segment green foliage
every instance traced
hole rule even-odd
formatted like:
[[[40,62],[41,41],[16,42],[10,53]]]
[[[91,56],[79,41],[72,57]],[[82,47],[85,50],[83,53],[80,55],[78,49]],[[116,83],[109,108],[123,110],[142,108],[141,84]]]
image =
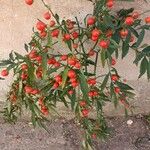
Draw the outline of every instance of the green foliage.
[[[118,58],[124,59],[132,50],[135,54],[135,58],[133,63],[140,67],[140,71],[139,78],[146,74],[148,79],[150,79],[150,45],[142,43],[146,32],[150,29],[150,25],[143,23],[141,19],[137,18],[132,18],[134,23],[127,24],[125,20],[134,13],[134,9],[122,9],[114,15],[108,6],[106,0],[98,0],[93,2],[94,6],[93,14],[88,14],[84,19],[84,24],[83,26],[76,16],[74,20],[61,20],[58,14],[54,14],[48,5],[42,0],[43,4],[48,10],[55,21],[54,25],[52,26],[39,20],[36,26],[37,30],[33,29],[33,33],[31,41],[27,44],[23,45],[27,54],[25,56],[13,51],[9,54],[9,58],[6,60],[1,60],[0,67],[4,68],[1,74],[5,77],[11,70],[14,74],[14,82],[13,82],[7,97],[7,104],[2,113],[8,122],[15,122],[24,109],[30,110],[31,114],[31,119],[34,126],[38,125],[47,130],[44,123],[48,114],[58,113],[56,110],[57,104],[61,102],[66,107],[74,112],[76,118],[84,131],[83,135],[84,139],[83,144],[83,149],[93,149],[92,144],[92,138],[105,138],[109,134],[103,111],[104,105],[108,102],[112,102],[116,108],[120,103],[124,108],[127,115],[127,109],[131,111],[130,100],[134,98],[133,88],[128,85],[119,74],[115,66]],[[96,119],[92,120],[89,115],[94,112],[96,112]],[[105,68],[106,74],[98,73],[101,68]],[[124,30],[128,32],[126,35],[120,33]],[[58,49],[62,48],[63,52]],[[133,36],[135,40],[131,40]]]

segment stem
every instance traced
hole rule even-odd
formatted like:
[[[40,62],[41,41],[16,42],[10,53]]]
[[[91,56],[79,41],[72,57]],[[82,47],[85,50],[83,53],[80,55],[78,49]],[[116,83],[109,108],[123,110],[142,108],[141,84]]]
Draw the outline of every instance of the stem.
[[[83,52],[86,56],[86,54],[83,43],[80,37],[80,36],[79,37],[79,41]],[[78,17],[75,17],[78,27],[78,29],[80,29],[81,28],[79,24],[79,22],[77,18]],[[85,64],[85,70],[87,74],[87,66]],[[79,34],[80,35],[80,30],[79,30]]]
[[[96,54],[95,64],[94,69],[94,74],[96,74],[97,65],[98,59],[99,50]]]
[[[41,0],[45,7],[50,11],[52,15],[55,19],[58,24],[59,26],[60,24],[60,28],[65,31],[61,24],[60,23],[51,9],[44,1],[45,0]]]

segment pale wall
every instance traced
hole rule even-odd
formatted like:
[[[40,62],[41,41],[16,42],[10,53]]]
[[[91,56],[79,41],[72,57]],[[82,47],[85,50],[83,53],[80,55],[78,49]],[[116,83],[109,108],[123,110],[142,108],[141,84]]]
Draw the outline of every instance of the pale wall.
[[[0,0],[0,32],[1,30],[0,37],[0,59],[6,58],[11,50],[15,50],[18,52],[24,53],[24,43],[29,41],[32,33],[32,28],[35,23],[37,18],[42,18],[42,14],[46,11],[42,4],[40,0],[35,0],[34,5],[30,6],[25,5],[23,0]],[[150,85],[144,78],[137,82],[138,72],[138,68],[132,64],[134,58],[134,54],[132,52],[128,57],[123,60],[119,60],[117,64],[117,69],[118,67],[119,72],[123,77],[128,79],[131,84],[135,87],[137,94],[137,99],[134,103],[139,106],[136,112],[149,112],[150,102]],[[52,9],[63,17],[70,18],[74,18],[74,16],[78,16],[80,20],[88,13],[92,12],[92,5],[89,1],[85,0],[44,0],[51,5]],[[127,3],[123,2],[116,3],[116,9],[123,7],[134,7],[141,12],[150,9],[150,4],[146,4],[141,0],[136,0],[136,2]],[[0,81],[1,86],[0,87],[0,94],[1,100],[2,102],[5,98],[6,91],[8,90],[8,86],[11,80],[11,76],[4,81]],[[113,108],[108,105],[106,108],[106,112],[109,116],[109,114],[118,114]],[[145,41],[150,42],[149,38],[148,34]],[[143,110],[141,106],[144,108]],[[150,12],[149,14],[146,15],[150,15]]]

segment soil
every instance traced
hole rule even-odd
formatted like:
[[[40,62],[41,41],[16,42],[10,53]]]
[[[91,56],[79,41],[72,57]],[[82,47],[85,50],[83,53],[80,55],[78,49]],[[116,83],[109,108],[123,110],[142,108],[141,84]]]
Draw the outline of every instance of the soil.
[[[22,120],[13,125],[5,123],[3,119],[0,119],[0,150],[81,150],[81,137],[79,127],[75,124],[73,120],[67,120],[62,118],[58,118],[51,121],[46,124],[49,131],[49,135],[44,129],[38,128],[33,128],[30,122],[26,120]],[[117,118],[111,118],[107,119],[108,125],[111,130],[109,138],[103,142],[98,140],[94,141],[95,149],[98,150],[150,150],[150,134],[149,125],[144,117],[140,116],[131,117],[125,118],[121,117]],[[129,126],[126,121],[131,120],[134,122]]]

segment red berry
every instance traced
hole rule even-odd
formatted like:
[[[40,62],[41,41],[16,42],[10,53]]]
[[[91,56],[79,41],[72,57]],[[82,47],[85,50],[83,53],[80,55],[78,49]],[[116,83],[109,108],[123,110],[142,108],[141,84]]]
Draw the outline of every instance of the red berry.
[[[108,8],[112,8],[114,4],[113,0],[108,0],[106,4],[106,5]]]
[[[85,107],[86,105],[86,101],[80,101],[79,104],[81,107]]]
[[[61,65],[58,61],[54,63],[54,66],[57,67],[61,67],[59,66]]]
[[[31,52],[29,54],[29,58],[32,59],[36,58],[37,56],[37,51],[35,50],[31,50]]]
[[[51,20],[50,23],[50,27],[52,27],[56,24],[54,20]]]
[[[125,38],[128,34],[128,30],[126,29],[122,29],[120,32],[120,36],[123,38]]]
[[[40,97],[38,100],[38,103],[41,107],[43,104],[44,97]]]
[[[108,31],[107,29],[106,36],[107,38],[108,36],[108,38],[112,36],[113,34],[113,32],[110,28]]]
[[[76,76],[76,72],[73,70],[69,70],[68,73],[68,77],[71,78],[75,78]]]
[[[89,85],[95,85],[96,83],[96,78],[89,78],[87,82]]]
[[[83,111],[82,109],[82,113],[83,117],[88,117],[89,111],[88,109],[84,109]]]
[[[116,64],[116,60],[112,58],[111,63],[112,67],[113,66]]]
[[[26,93],[29,94],[33,91],[33,88],[29,86],[25,86],[24,88]]]
[[[71,23],[67,25],[67,27],[70,31],[71,30],[74,28],[74,23]]]
[[[49,113],[49,112],[47,107],[43,105],[42,107],[41,105],[41,111],[43,114],[44,115],[48,115]]]
[[[74,88],[78,86],[80,84],[76,81],[75,81],[71,83],[72,87],[74,87]]]
[[[90,50],[88,53],[88,56],[94,56],[95,55],[95,51],[94,50]]]
[[[99,36],[101,32],[97,29],[94,29],[92,32],[92,36],[97,37]]]
[[[67,55],[63,55],[59,58],[63,61],[65,61],[69,58],[68,57]]]
[[[67,41],[69,41],[71,39],[71,35],[69,34],[65,34],[64,36],[64,40]]]
[[[120,88],[119,87],[115,87],[114,89],[115,93],[120,93]]]
[[[38,79],[42,78],[42,72],[38,71],[37,70],[36,75]]]
[[[39,93],[39,90],[35,89],[30,93],[34,95],[35,95]]]
[[[59,29],[56,29],[52,31],[51,34],[52,37],[56,37],[56,39],[59,35]]]
[[[36,62],[37,60],[40,64],[42,60],[42,56],[38,56],[35,58]]]
[[[135,40],[134,36],[131,36],[130,41],[130,42],[134,42],[134,38]]]
[[[17,96],[12,94],[11,93],[10,98],[11,102],[15,103],[17,99]]]
[[[46,37],[47,33],[46,31],[41,31],[40,34],[41,39],[42,38]]]
[[[51,16],[49,12],[45,12],[47,13],[43,13],[45,14],[43,15],[46,20],[48,20],[52,17]]]
[[[71,96],[73,94],[73,90],[69,90],[68,92]]]
[[[70,78],[69,82],[70,80],[71,84],[72,82],[76,82],[77,81],[76,78]]]
[[[98,92],[97,91],[93,91],[93,96],[98,96]]]
[[[75,67],[75,68],[80,69],[81,68],[81,64],[78,62],[76,62]]]
[[[125,20],[125,24],[130,26],[133,25],[134,21],[133,17],[127,17]]]
[[[112,75],[111,78],[111,80],[115,82],[116,81],[119,79],[117,75]]]
[[[74,49],[77,49],[78,48],[78,44],[74,43],[73,46]]]
[[[107,49],[109,46],[109,41],[103,40],[102,39],[99,43],[99,46],[104,49]]]
[[[27,64],[22,64],[21,67],[22,71],[23,70],[29,69],[28,68]]]
[[[145,23],[148,24],[150,24],[150,17],[146,17],[145,19]]]
[[[25,3],[28,5],[32,5],[33,4],[33,0],[25,0]]]
[[[36,28],[40,31],[44,31],[46,27],[46,24],[41,21],[38,21],[36,25]]]
[[[133,12],[132,16],[135,20],[136,19],[139,17],[139,13],[137,12]]]
[[[59,87],[59,83],[55,82],[53,85],[53,89],[57,89]]]
[[[72,36],[74,39],[78,38],[79,34],[78,32],[74,31],[72,34]]]
[[[28,76],[26,73],[22,73],[21,75],[21,79],[24,80],[25,80],[29,77]]]
[[[89,97],[93,97],[93,91],[90,91],[88,94]]]
[[[48,59],[47,63],[50,65],[54,65],[56,63],[56,59],[52,57],[53,58]]]
[[[56,82],[61,82],[62,80],[62,76],[60,75],[58,75],[54,77]]]
[[[95,140],[97,136],[94,132],[92,135],[93,140],[94,138]]]
[[[1,71],[1,75],[4,76],[8,76],[9,72],[8,73],[7,69],[5,69]]]
[[[95,21],[95,17],[89,17],[87,20],[87,25],[91,25],[95,24],[96,20]]]
[[[77,61],[75,57],[69,57],[67,61],[68,64],[72,66],[74,66],[75,65]]]
[[[91,39],[92,41],[96,41],[100,38],[96,36],[92,36]]]

